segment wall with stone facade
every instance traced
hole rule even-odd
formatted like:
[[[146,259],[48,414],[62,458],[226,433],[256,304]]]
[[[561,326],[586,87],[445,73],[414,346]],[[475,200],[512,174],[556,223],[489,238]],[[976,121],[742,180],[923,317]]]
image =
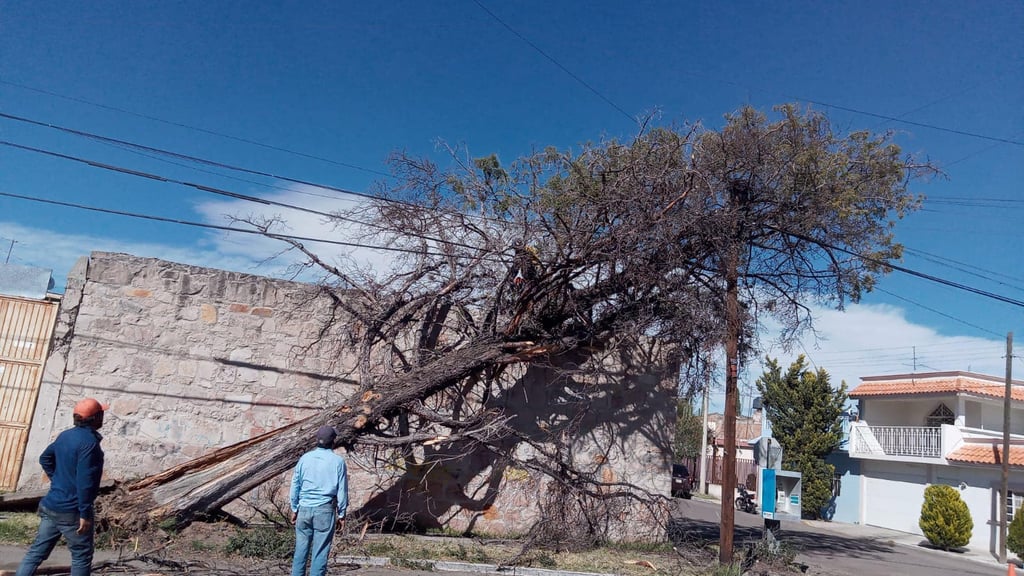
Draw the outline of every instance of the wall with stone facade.
[[[71,423],[71,406],[83,396],[93,396],[111,404],[103,430],[107,477],[118,480],[140,478],[304,417],[347,396],[358,386],[350,377],[353,359],[338,354],[338,343],[347,338],[344,318],[325,334],[322,330],[331,312],[331,303],[315,286],[120,254],[96,252],[78,263],[69,278],[31,429],[20,488],[40,486],[44,480],[35,460],[48,443]],[[554,434],[569,448],[567,456],[608,482],[628,482],[658,494],[668,494],[675,376],[657,351],[651,357],[590,359],[610,367],[601,378],[555,380],[554,372],[538,367],[525,368],[511,387],[489,402],[515,416],[514,427],[540,441]],[[501,463],[490,453],[477,451],[428,470],[399,464],[381,468],[368,453],[349,453],[352,508],[371,516],[386,509],[391,517],[414,516],[419,524],[482,529],[495,534],[522,531],[537,515],[539,497],[546,489],[541,474]],[[537,455],[527,443],[513,447],[521,459]]]

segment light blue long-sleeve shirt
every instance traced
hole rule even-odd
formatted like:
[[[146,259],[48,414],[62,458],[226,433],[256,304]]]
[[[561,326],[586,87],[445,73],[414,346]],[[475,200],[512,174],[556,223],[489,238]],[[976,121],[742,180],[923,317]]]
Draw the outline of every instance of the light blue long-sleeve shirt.
[[[337,500],[337,511],[339,519],[345,517],[348,505],[347,470],[345,459],[328,448],[319,447],[301,456],[293,474],[290,495],[291,510],[295,512],[300,507],[317,507]]]

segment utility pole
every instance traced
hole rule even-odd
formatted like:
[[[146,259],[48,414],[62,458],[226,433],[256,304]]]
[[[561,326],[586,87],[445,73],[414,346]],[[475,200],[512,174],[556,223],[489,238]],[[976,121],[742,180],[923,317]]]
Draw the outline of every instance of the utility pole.
[[[708,461],[707,457],[708,431],[709,390],[710,389],[709,382],[705,382],[704,386],[702,406],[702,428],[701,443],[700,460],[699,464],[700,468],[699,478],[700,484],[699,488],[703,493],[707,494],[707,475]]]
[[[16,240],[12,239],[11,238],[9,247],[5,260],[5,264],[8,264],[13,248],[16,243]]]
[[[1000,563],[1006,564],[1007,560],[1006,549],[1008,526],[1007,517],[1008,488],[1009,480],[1011,405],[1012,397],[1012,370],[1013,348],[1013,332],[1008,332],[1006,342],[1005,387],[1003,414],[1003,436],[1001,462],[1001,488],[999,546],[1000,556]]]
[[[724,437],[719,561],[724,565],[731,564],[733,559],[734,516],[735,512],[734,501],[736,486],[736,407],[738,396],[738,341],[739,337],[738,274],[734,247],[730,249],[731,254],[726,275],[727,298],[726,307],[727,338],[726,343],[726,392],[723,421]]]
[[[723,565],[730,565],[733,560],[734,525],[735,515],[734,501],[736,486],[736,426],[738,391],[739,345],[741,327],[738,296],[739,262],[739,254],[742,237],[741,206],[737,206],[737,202],[746,202],[746,196],[735,182],[729,191],[729,200],[731,207],[735,211],[732,234],[728,244],[725,266],[726,292],[725,310],[726,320],[726,392],[723,421],[724,435],[720,536],[719,547],[719,562]]]

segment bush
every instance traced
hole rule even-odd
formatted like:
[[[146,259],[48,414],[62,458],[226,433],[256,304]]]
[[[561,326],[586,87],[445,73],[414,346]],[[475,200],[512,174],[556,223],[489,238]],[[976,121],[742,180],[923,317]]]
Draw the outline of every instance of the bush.
[[[969,509],[955,488],[945,485],[932,485],[925,488],[924,497],[919,525],[926,537],[932,545],[944,550],[963,547],[970,541],[973,525]]]
[[[294,531],[283,529],[277,529],[273,527],[263,526],[246,530],[238,530],[229,540],[225,547],[226,552],[252,558],[281,559],[291,558],[295,548]]]
[[[1007,547],[1010,551],[1017,555],[1018,558],[1024,559],[1024,510],[1018,509],[1008,529]]]

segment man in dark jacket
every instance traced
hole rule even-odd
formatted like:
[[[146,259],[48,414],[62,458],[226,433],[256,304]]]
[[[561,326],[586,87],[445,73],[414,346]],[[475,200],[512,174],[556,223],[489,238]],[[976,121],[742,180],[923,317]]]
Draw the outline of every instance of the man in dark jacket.
[[[102,425],[107,406],[90,397],[77,403],[73,410],[74,427],[64,431],[44,451],[38,460],[51,482],[50,489],[39,505],[40,524],[37,536],[16,572],[16,576],[32,576],[39,565],[47,559],[61,536],[65,538],[72,556],[71,576],[90,576],[94,550],[94,501],[98,493],[105,458],[100,447],[101,436],[97,431]]]

